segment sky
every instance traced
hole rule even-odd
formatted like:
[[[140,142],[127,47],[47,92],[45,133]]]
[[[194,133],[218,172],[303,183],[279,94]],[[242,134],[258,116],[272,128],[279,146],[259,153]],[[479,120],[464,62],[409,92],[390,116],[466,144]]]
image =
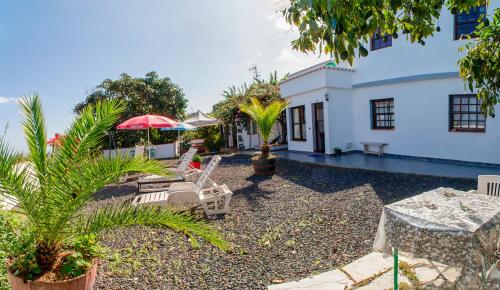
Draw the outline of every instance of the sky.
[[[222,99],[221,93],[230,86],[252,81],[252,74],[248,69],[255,64],[262,76],[267,78],[270,72],[277,70],[280,76],[296,71],[325,60],[325,56],[309,55],[291,50],[290,42],[298,34],[285,21],[279,11],[286,2],[273,0],[102,0],[32,0],[28,1],[0,0],[0,137],[8,123],[6,137],[11,145],[18,150],[26,150],[17,101],[20,96],[38,93],[42,98],[49,137],[64,130],[74,117],[72,107],[83,99],[94,87],[106,78],[116,79],[125,72],[133,76],[142,76],[150,71],[156,71],[163,77],[167,77],[182,87],[189,102],[188,111],[200,110],[209,112],[214,104]]]

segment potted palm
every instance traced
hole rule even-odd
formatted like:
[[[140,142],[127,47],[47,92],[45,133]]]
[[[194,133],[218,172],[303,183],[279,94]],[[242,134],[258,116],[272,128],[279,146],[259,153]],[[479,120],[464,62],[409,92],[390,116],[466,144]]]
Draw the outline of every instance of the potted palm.
[[[15,153],[0,137],[0,196],[8,199],[16,205],[12,211],[21,221],[21,226],[11,227],[11,233],[15,246],[9,247],[7,262],[8,277],[13,289],[92,289],[96,277],[97,267],[97,253],[99,233],[110,228],[137,225],[144,225],[169,228],[187,235],[192,238],[197,236],[222,249],[229,247],[219,234],[204,222],[196,219],[189,214],[177,212],[167,207],[153,206],[143,206],[135,207],[128,203],[113,204],[92,210],[85,207],[92,198],[93,194],[105,186],[118,180],[120,176],[132,172],[138,172],[165,175],[165,171],[160,163],[140,157],[119,156],[107,159],[97,151],[106,133],[118,120],[125,107],[122,103],[115,101],[104,101],[84,109],[67,130],[64,140],[58,149],[47,155],[46,132],[40,99],[37,95],[23,98],[20,103],[23,115],[23,126],[29,154],[29,158],[20,164],[20,155]]]
[[[275,171],[276,157],[270,153],[270,147],[268,143],[273,126],[276,122],[280,115],[287,106],[289,102],[281,100],[276,100],[264,107],[257,98],[252,98],[250,103],[239,105],[240,110],[248,115],[257,125],[264,142],[261,147],[261,154],[257,156],[252,157],[252,162],[254,169],[254,173],[258,175],[273,175]]]

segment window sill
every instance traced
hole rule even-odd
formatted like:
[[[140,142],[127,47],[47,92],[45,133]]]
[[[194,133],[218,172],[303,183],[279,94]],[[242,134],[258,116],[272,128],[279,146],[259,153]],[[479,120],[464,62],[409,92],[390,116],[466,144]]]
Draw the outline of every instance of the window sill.
[[[464,129],[452,129],[450,130],[449,131],[449,132],[456,133],[485,133],[486,131],[487,130],[482,130],[468,129],[470,130]]]
[[[395,128],[373,128],[370,130],[379,131],[395,131]]]

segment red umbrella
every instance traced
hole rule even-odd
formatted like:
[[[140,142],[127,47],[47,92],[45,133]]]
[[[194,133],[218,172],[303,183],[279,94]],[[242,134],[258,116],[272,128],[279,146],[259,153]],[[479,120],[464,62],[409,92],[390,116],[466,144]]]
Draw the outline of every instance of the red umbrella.
[[[118,129],[138,130],[139,129],[160,128],[173,127],[179,124],[175,121],[163,116],[153,115],[144,115],[142,116],[134,117],[125,121],[117,126]]]
[[[148,129],[148,147],[149,145],[149,128],[165,128],[177,126],[178,122],[175,121],[163,116],[155,115],[144,115],[142,116],[134,117],[125,121],[117,126],[117,129],[132,130]],[[148,157],[150,151],[148,149]]]
[[[47,144],[54,145],[60,145],[62,140],[62,138],[66,135],[62,135],[58,133],[56,133],[54,137],[50,138],[47,143]]]

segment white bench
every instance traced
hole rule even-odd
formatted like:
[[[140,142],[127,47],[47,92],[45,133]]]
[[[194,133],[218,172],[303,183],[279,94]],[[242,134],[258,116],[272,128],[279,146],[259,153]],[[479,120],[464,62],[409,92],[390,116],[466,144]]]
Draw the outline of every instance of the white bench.
[[[360,142],[364,147],[364,154],[375,154],[379,156],[383,156],[383,150],[384,146],[388,145],[387,143],[371,142]],[[370,150],[370,146],[374,147],[378,147],[378,150],[376,151],[372,151]]]

